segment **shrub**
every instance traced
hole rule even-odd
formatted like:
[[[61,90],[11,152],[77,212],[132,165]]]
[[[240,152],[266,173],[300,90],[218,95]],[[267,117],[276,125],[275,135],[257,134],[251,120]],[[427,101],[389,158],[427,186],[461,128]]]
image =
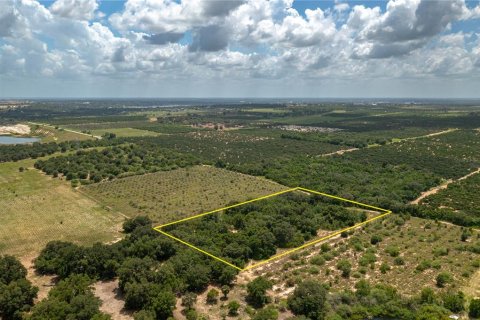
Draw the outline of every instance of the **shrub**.
[[[228,314],[231,316],[235,316],[238,315],[238,311],[240,307],[240,304],[235,300],[233,300],[229,302],[227,306],[228,310]]]
[[[397,257],[394,260],[394,264],[398,266],[406,264],[405,263],[405,262],[403,258],[404,257],[399,257],[401,256]]]
[[[480,318],[480,299],[472,299],[470,303],[469,310],[469,316],[473,318]]]
[[[314,265],[320,266],[325,264],[325,259],[320,255],[318,255],[311,258],[310,263]]]
[[[398,247],[394,246],[387,246],[385,250],[391,257],[398,257],[400,253],[400,249]]]
[[[375,245],[382,241],[382,237],[379,235],[372,235],[370,242],[373,245]]]
[[[218,299],[219,293],[216,289],[212,289],[207,292],[206,302],[209,304],[216,304]]]
[[[439,273],[436,278],[436,285],[441,288],[445,287],[447,284],[452,282],[453,280],[453,278],[451,274],[446,272],[441,272],[443,273]]]
[[[342,273],[342,277],[347,278],[350,276],[351,269],[352,267],[351,263],[347,260],[345,259],[341,259],[337,264],[337,269],[341,271]]]
[[[382,274],[388,273],[386,272],[388,271],[392,268],[386,263],[382,263],[381,267],[380,265],[380,270]]]

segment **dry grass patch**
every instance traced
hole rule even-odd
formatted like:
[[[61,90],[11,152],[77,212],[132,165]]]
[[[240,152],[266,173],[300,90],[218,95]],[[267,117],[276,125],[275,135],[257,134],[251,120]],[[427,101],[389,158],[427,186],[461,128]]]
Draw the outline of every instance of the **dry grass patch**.
[[[108,211],[92,200],[75,191],[63,181],[49,178],[33,168],[33,160],[26,160],[13,163],[0,163],[0,254],[11,254],[21,257],[35,255],[51,240],[63,240],[87,245],[96,242],[103,242],[110,241],[120,236],[119,231],[123,218],[118,215]],[[29,169],[23,172],[19,172],[18,168],[22,166]]]

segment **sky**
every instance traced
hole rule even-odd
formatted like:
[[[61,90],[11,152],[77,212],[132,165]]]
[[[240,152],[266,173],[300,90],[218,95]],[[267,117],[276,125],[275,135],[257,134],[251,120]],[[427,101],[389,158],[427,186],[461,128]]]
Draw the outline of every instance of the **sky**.
[[[123,1],[73,0],[40,1],[34,0],[0,0],[0,98],[70,97],[81,98],[109,97],[114,98],[139,97],[236,97],[383,98],[480,98],[480,2],[460,0],[321,1],[281,0],[129,0]]]

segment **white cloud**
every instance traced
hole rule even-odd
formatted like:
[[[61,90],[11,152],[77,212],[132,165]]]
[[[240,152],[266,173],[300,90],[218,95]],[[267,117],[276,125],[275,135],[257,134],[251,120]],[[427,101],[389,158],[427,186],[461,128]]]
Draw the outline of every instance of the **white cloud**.
[[[49,8],[50,11],[55,14],[63,17],[68,18],[80,20],[90,20],[94,18],[95,12],[98,8],[98,4],[96,0],[56,0]]]
[[[294,0],[252,0],[238,1],[182,0],[127,0],[124,10],[110,16],[107,22],[98,20],[98,5],[96,1],[58,0],[48,8],[33,0],[0,1],[0,76],[83,79],[94,77],[113,79],[181,79],[185,82],[206,79],[227,79],[231,80],[274,79],[319,81],[323,79],[350,81],[379,78],[394,79],[464,76],[468,77],[478,71],[480,46],[471,44],[478,36],[461,32],[451,33],[450,26],[455,22],[476,17],[478,8],[467,9],[463,0],[442,1],[422,0],[390,0],[385,9],[357,5],[352,8],[341,2],[333,3],[331,9],[317,9],[298,12],[292,5]]]

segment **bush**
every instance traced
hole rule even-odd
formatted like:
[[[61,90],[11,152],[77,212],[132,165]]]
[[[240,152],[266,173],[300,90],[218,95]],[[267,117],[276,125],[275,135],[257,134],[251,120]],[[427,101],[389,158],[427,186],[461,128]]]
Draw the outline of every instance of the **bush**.
[[[209,304],[216,304],[218,299],[219,293],[216,289],[212,289],[207,292],[206,302]]]
[[[394,264],[398,266],[406,264],[405,263],[405,262],[403,258],[404,257],[396,257],[394,260]]]
[[[398,247],[394,246],[386,246],[388,247],[384,250],[392,257],[398,257],[400,253],[400,249]]]
[[[465,297],[463,293],[459,292],[455,294],[450,292],[446,293],[442,296],[442,298],[444,307],[448,309],[453,312],[460,312],[464,310],[465,301]]]
[[[389,265],[386,263],[382,263],[381,267],[380,265],[380,270],[382,274],[384,274],[391,269]]]
[[[303,315],[313,320],[318,320],[323,319],[326,313],[326,304],[327,290],[320,282],[313,280],[306,280],[298,285],[298,286],[293,293],[288,299],[288,308],[296,315]]]
[[[318,255],[311,258],[310,263],[314,265],[320,266],[325,264],[325,259],[320,255]]]
[[[337,263],[337,269],[341,271],[342,273],[342,277],[347,278],[350,276],[352,266],[350,262],[344,258]]]
[[[469,316],[473,318],[480,318],[480,299],[472,299],[470,303],[469,310]]]
[[[379,235],[372,235],[371,239],[370,241],[372,245],[375,245],[382,241],[382,237]]]
[[[238,311],[240,307],[240,304],[235,300],[233,300],[229,302],[227,306],[228,310],[228,314],[231,316],[236,316],[238,315]]]
[[[436,278],[436,285],[440,288],[444,288],[445,286],[453,281],[453,278],[451,274],[446,272],[441,272],[443,273],[439,273]]]
[[[253,320],[274,320],[278,319],[278,311],[273,306],[269,306],[265,308],[258,311],[253,318]]]

